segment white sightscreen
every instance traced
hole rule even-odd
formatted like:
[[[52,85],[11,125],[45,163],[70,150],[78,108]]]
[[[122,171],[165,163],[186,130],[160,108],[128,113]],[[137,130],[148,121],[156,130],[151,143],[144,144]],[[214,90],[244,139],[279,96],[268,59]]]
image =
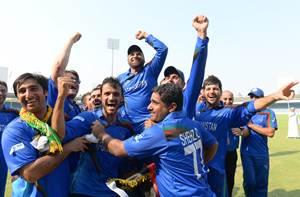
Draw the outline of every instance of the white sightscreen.
[[[6,67],[1,67],[0,65],[0,80],[3,81],[7,82],[8,78],[8,68]]]

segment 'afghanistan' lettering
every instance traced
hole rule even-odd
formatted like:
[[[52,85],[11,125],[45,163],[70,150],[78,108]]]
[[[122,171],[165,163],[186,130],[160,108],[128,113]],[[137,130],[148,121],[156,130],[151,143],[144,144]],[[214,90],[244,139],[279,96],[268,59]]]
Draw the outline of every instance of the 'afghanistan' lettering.
[[[207,130],[213,132],[211,131],[216,131],[217,127],[217,124],[213,122],[200,122],[201,125]]]

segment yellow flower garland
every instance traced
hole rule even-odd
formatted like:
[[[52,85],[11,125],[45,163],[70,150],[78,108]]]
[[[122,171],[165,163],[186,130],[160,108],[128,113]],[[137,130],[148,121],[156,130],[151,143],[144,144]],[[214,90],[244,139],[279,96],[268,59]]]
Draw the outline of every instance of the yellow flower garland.
[[[21,110],[19,114],[20,114],[21,119],[25,121],[27,124],[33,128],[37,129],[40,135],[46,136],[49,142],[49,152],[52,153],[58,152],[62,154],[63,150],[60,139],[57,135],[55,130],[52,128],[46,123],[51,116],[52,112],[52,108],[50,107],[48,107],[47,112],[43,120],[39,120],[33,113],[26,111],[23,107]]]
[[[109,183],[115,181],[118,186],[122,189],[127,190],[131,190],[136,187],[142,183],[149,181],[150,181],[150,173],[146,173],[145,175],[142,175],[138,177],[137,178],[132,180],[116,178],[109,179],[107,182]]]

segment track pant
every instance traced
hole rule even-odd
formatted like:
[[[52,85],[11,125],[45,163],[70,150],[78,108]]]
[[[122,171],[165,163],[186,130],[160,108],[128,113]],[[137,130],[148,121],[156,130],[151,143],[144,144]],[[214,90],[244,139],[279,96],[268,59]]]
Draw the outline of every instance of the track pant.
[[[226,157],[225,160],[225,166],[226,176],[227,184],[228,196],[230,197],[232,196],[232,192],[234,185],[235,174],[236,170],[237,156],[237,151],[235,150],[233,151],[227,151]]]
[[[219,171],[215,169],[211,168],[210,167],[209,172],[207,177],[208,181],[209,186],[210,184],[211,189],[216,195],[216,197],[225,197],[229,196],[227,194],[226,177],[226,174]]]
[[[241,156],[243,168],[243,179],[244,177],[243,185],[246,197],[267,197],[268,193],[268,188],[269,166],[269,157],[267,156],[254,156],[243,154]]]

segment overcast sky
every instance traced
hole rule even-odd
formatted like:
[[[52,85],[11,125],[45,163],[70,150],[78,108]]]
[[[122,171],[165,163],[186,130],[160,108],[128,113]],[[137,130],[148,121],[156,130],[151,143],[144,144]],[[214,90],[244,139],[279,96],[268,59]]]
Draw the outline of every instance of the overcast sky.
[[[300,11],[300,1],[294,0],[251,0],[229,0],[225,1],[195,0],[176,1],[166,0],[108,0],[52,0],[46,1],[34,0],[18,1],[12,0],[8,1],[0,0],[0,66],[7,67],[9,72],[8,81],[10,86],[17,76],[25,72],[38,72],[50,77],[50,71],[54,59],[69,37],[77,31],[82,33],[82,39],[74,45],[68,68],[77,70],[80,74],[82,81],[80,93],[90,90],[106,77],[111,75],[112,53],[107,47],[107,38],[115,38],[120,40],[120,48],[114,51],[114,75],[116,76],[128,69],[126,53],[128,46],[132,44],[139,44],[143,50],[148,61],[153,57],[155,51],[143,41],[136,40],[134,36],[137,30],[143,30],[154,35],[162,41],[169,47],[169,51],[165,66],[172,65],[176,66],[184,72],[187,80],[189,74],[196,37],[196,33],[191,24],[194,17],[201,14],[207,16],[210,21],[208,34],[210,39],[206,75],[214,74],[222,80],[224,89],[232,90],[235,94],[240,93],[244,95],[253,87],[261,87],[267,94],[275,90],[282,84],[289,80],[299,79],[300,71]]]

